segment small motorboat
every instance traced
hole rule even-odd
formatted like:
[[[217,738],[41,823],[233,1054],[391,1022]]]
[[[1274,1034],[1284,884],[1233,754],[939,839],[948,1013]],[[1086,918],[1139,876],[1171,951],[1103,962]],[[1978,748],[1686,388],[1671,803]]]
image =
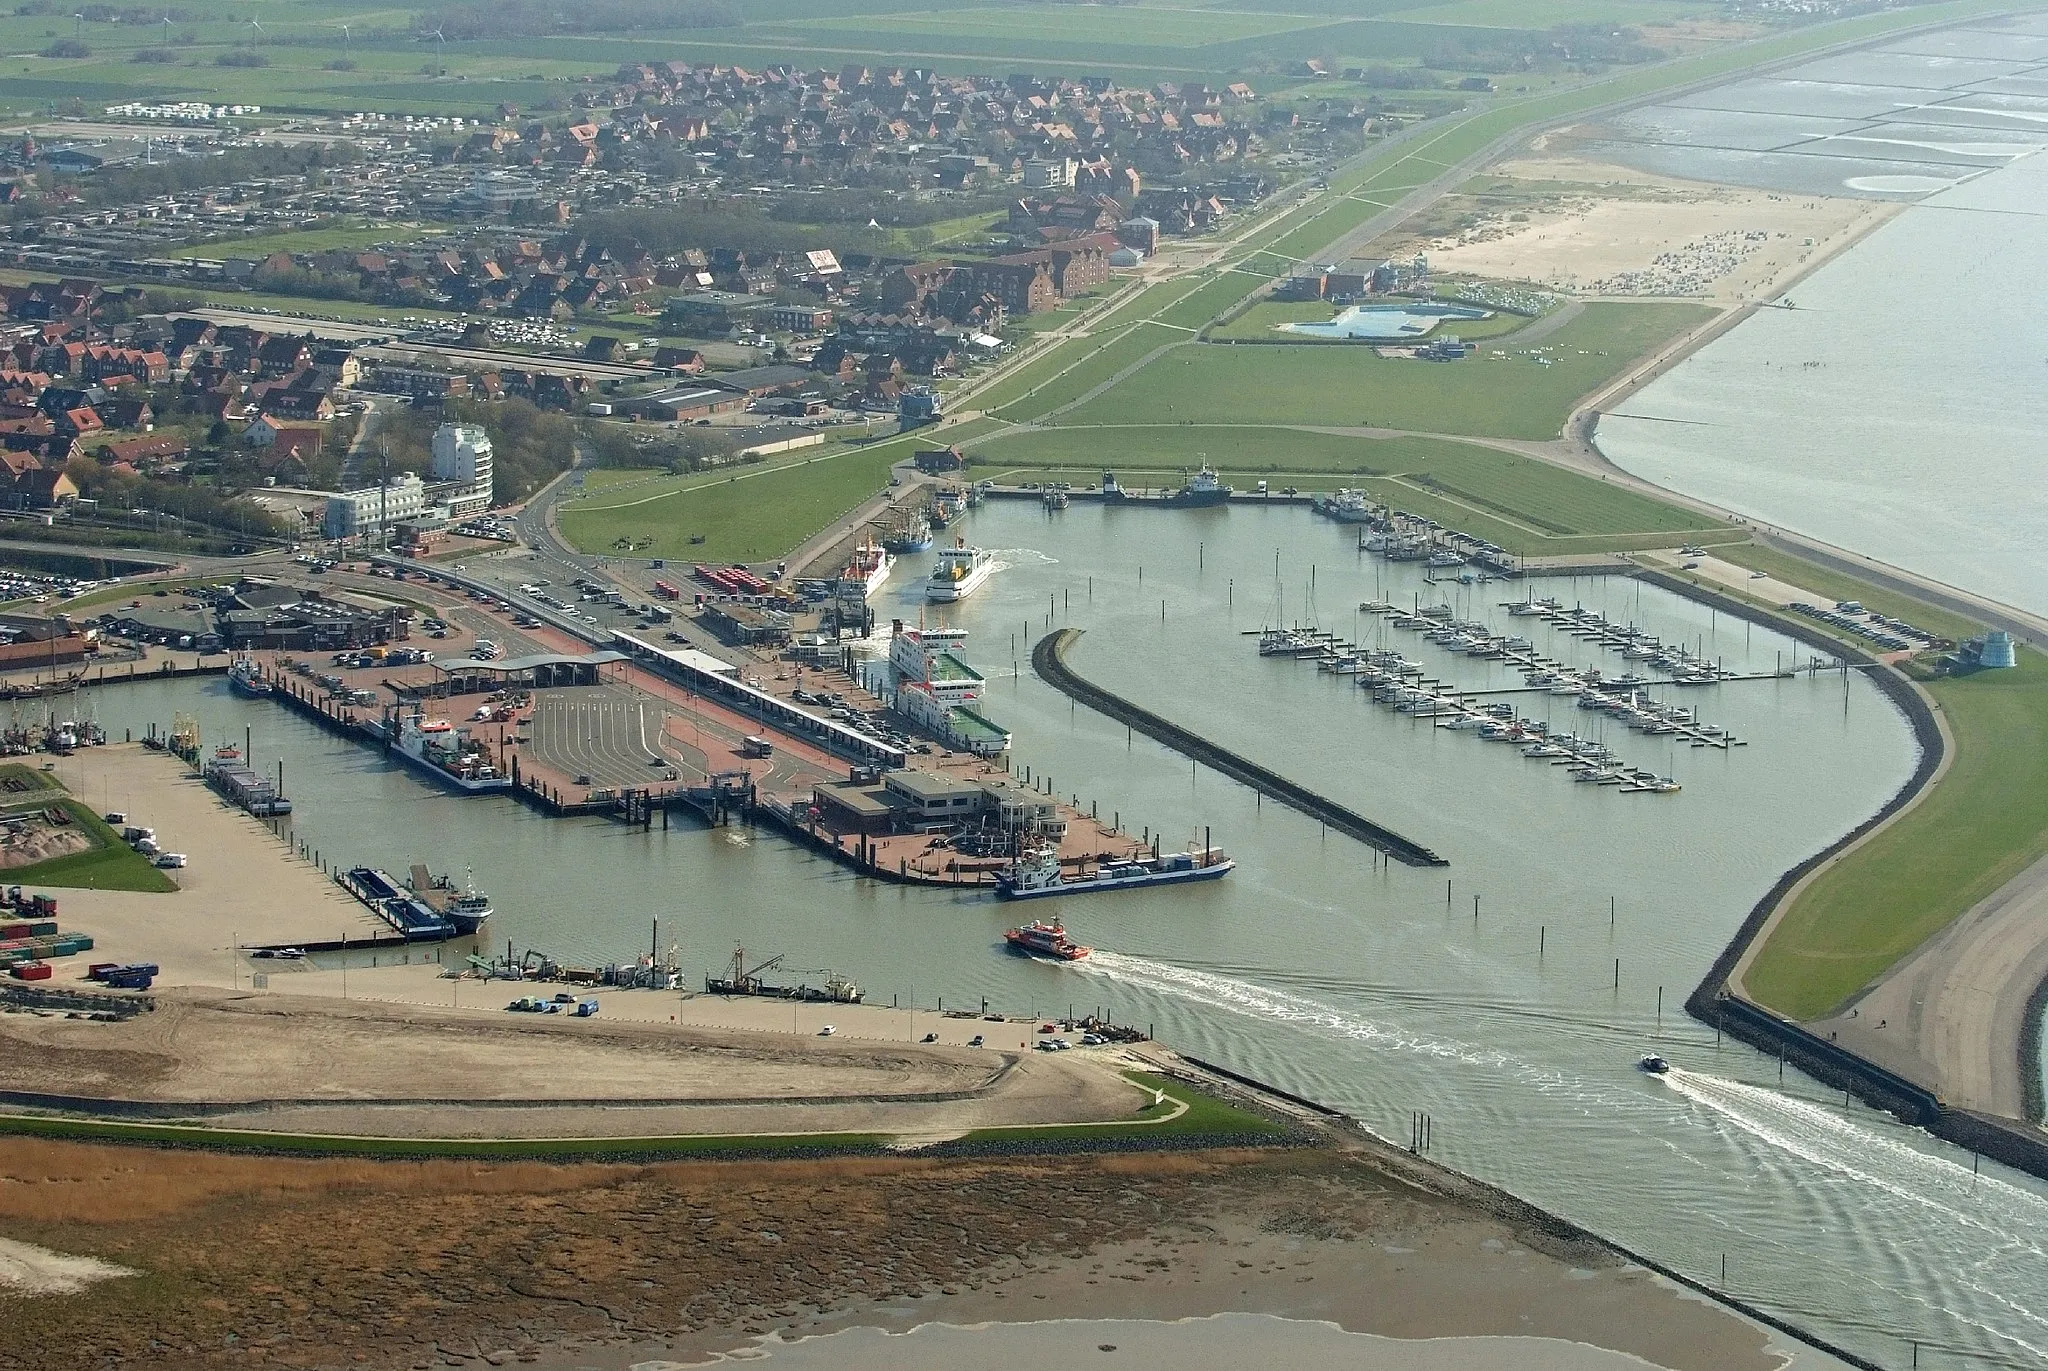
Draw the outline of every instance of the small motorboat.
[[[1638,1069],[1645,1074],[1656,1075],[1667,1074],[1671,1069],[1670,1064],[1659,1055],[1651,1054],[1642,1057],[1638,1063]]]

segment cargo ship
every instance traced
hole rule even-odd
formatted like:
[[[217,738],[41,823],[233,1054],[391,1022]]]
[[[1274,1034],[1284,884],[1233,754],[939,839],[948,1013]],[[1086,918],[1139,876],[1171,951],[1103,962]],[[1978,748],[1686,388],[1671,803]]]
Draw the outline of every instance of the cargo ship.
[[[1030,899],[1072,894],[1087,894],[1218,879],[1233,871],[1235,862],[1213,847],[1179,853],[1106,862],[1092,875],[1065,877],[1056,848],[1033,849],[996,875],[996,894],[1003,899]]]
[[[227,675],[228,684],[234,693],[251,698],[261,698],[272,695],[274,686],[262,676],[260,668],[252,657],[242,654],[235,657],[231,663]]]
[[[954,547],[942,551],[926,583],[926,599],[936,602],[951,602],[964,599],[987,580],[995,570],[994,554],[984,549],[967,546],[963,538],[956,538]]]
[[[832,972],[818,973],[826,976],[821,986],[772,984],[763,979],[763,974],[781,966],[785,959],[783,955],[774,956],[750,968],[746,968],[746,955],[743,947],[736,945],[729,974],[722,976],[706,973],[705,993],[720,995],[737,995],[822,1003],[859,1004],[863,999],[863,990],[850,979]]]
[[[1059,919],[1050,924],[1035,920],[1031,925],[1010,929],[1003,936],[1012,950],[1029,955],[1064,961],[1077,961],[1090,956],[1092,948],[1072,942],[1066,935]]]
[[[358,867],[336,872],[334,880],[408,941],[444,941],[457,935],[453,921],[380,869]]]
[[[446,720],[430,719],[416,713],[404,715],[387,715],[373,730],[397,755],[435,779],[465,793],[488,793],[509,790],[513,782],[489,761],[481,744],[470,739],[466,733]]]

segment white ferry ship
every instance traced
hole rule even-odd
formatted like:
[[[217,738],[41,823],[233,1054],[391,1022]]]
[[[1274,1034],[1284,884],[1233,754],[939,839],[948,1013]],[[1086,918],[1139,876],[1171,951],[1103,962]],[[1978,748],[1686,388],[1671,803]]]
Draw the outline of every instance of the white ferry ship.
[[[926,584],[926,599],[936,602],[950,602],[964,599],[983,584],[993,573],[995,568],[994,554],[984,549],[967,546],[963,538],[956,538],[954,546],[941,551]]]

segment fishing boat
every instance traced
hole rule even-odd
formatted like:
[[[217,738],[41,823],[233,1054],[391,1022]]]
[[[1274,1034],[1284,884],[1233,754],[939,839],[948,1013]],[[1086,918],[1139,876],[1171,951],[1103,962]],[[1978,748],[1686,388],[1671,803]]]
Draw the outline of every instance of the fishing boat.
[[[262,698],[273,694],[273,685],[263,677],[261,670],[254,658],[246,654],[238,654],[231,663],[227,674],[228,684],[234,693],[251,698]]]
[[[1204,464],[1193,478],[1184,485],[1181,490],[1164,498],[1164,504],[1177,507],[1210,507],[1226,504],[1233,493],[1232,487],[1222,484],[1215,470]]]
[[[951,602],[964,599],[986,581],[995,571],[995,555],[984,549],[968,546],[963,538],[956,537],[954,546],[942,551],[926,582],[926,599],[935,602]]]
[[[452,924],[456,933],[467,936],[477,933],[494,911],[488,897],[474,886],[473,871],[467,874],[464,885],[458,889],[447,876],[432,877],[423,863],[411,866],[409,887],[414,894]]]
[[[922,514],[914,515],[906,524],[900,525],[883,538],[882,546],[885,551],[896,556],[929,551],[934,541],[932,525]]]
[[[1072,942],[1066,935],[1060,920],[1056,919],[1050,925],[1037,920],[1028,925],[1010,929],[1003,935],[1010,949],[1029,955],[1061,961],[1079,961],[1090,955],[1092,948]]]
[[[861,583],[865,598],[872,598],[879,590],[893,570],[895,559],[891,553],[870,540],[855,548],[846,566],[840,574],[841,580]]]
[[[1093,875],[1065,877],[1056,848],[1042,847],[1029,851],[996,875],[996,893],[1003,899],[1026,899],[1071,894],[1084,894],[1219,879],[1234,869],[1235,862],[1213,848],[1104,863]]]

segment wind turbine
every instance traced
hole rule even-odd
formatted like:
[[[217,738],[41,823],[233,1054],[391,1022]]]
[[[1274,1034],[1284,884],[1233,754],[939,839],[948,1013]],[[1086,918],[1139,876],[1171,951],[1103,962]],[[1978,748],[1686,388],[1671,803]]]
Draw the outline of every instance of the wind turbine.
[[[168,11],[164,17],[163,22],[165,30],[165,43],[167,47],[172,41],[172,26],[173,20],[171,15]]]
[[[82,25],[85,17],[82,12],[74,13],[75,27],[75,37],[82,37]]]
[[[438,27],[433,34],[439,45],[437,65],[439,75],[445,76],[446,72],[445,65],[445,35],[442,29]]]
[[[349,24],[340,24],[339,26],[344,35],[344,46],[345,50],[349,45],[351,32]]]
[[[264,33],[263,29],[258,18],[251,16],[249,23],[256,34],[260,35]]]

